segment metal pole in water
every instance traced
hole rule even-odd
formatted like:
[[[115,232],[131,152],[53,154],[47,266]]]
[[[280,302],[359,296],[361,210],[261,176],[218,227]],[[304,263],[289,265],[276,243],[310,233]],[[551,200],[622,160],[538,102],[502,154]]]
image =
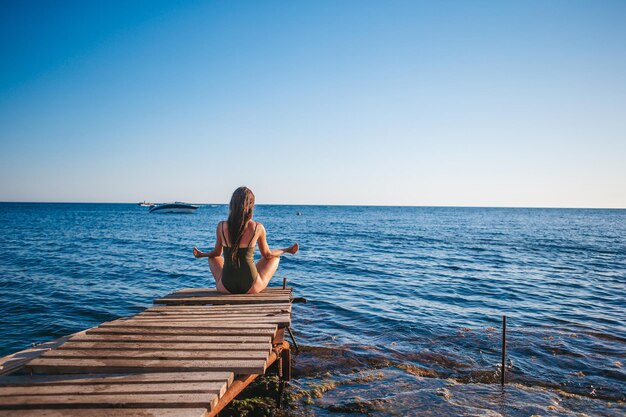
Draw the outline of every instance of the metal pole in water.
[[[502,315],[502,353],[501,376],[501,386],[503,387],[505,383],[506,357],[506,315]]]
[[[283,289],[286,289],[287,281],[286,277],[284,277],[283,280]]]

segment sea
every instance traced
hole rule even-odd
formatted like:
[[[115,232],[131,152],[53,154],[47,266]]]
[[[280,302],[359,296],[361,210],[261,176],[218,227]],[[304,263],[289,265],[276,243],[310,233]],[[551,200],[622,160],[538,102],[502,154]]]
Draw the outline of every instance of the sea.
[[[295,356],[287,414],[297,416],[621,416],[626,415],[626,210],[573,209],[257,205],[254,217],[265,225],[272,249],[300,243],[300,250],[295,256],[284,256],[270,286],[281,286],[283,277],[306,302],[293,305],[293,328],[300,350]],[[214,286],[206,260],[194,259],[192,247],[208,250],[214,246],[216,223],[228,216],[226,204],[204,204],[193,214],[149,214],[147,208],[131,204],[0,203],[0,356],[121,317],[132,315],[152,305],[152,300],[181,288]],[[506,386],[500,387],[503,314],[507,316]]]

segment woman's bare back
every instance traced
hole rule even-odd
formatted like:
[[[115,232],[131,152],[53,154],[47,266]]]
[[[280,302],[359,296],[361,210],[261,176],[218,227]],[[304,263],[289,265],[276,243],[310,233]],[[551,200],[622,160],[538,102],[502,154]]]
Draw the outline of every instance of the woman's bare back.
[[[244,227],[244,232],[240,240],[239,245],[240,248],[252,246],[255,246],[257,242],[259,236],[259,232],[258,228],[260,224],[250,219]],[[229,247],[231,246],[230,238],[228,230],[228,221],[223,221],[219,223],[220,234],[219,234],[223,241],[223,245]]]

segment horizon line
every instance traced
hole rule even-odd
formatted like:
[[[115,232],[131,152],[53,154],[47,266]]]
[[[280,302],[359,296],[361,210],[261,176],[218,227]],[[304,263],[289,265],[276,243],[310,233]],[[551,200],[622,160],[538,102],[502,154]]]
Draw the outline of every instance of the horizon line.
[[[396,207],[419,208],[467,208],[522,209],[567,209],[590,210],[625,210],[626,207],[575,207],[553,206],[506,206],[460,205],[405,205],[383,204],[307,204],[285,203],[258,203],[257,206],[300,206],[321,207],[325,206],[338,207]],[[0,204],[123,204],[138,205],[138,202],[100,202],[78,201],[0,201]],[[193,202],[188,204],[203,205],[228,205],[228,203],[198,202]],[[154,203],[158,205],[163,203]]]

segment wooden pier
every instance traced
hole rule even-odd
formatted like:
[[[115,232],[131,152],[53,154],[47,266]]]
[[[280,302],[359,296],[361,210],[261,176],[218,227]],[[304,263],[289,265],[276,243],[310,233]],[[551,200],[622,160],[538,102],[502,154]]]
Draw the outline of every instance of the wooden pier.
[[[155,306],[133,316],[108,322],[84,331],[8,356],[0,361],[0,414],[0,416],[76,416],[124,416],[211,417],[218,413],[258,376],[265,373],[269,366],[279,360],[280,391],[290,376],[290,347],[283,336],[291,323],[292,289],[283,287],[269,288],[258,294],[226,295],[217,293],[215,289],[184,289],[155,300]]]

